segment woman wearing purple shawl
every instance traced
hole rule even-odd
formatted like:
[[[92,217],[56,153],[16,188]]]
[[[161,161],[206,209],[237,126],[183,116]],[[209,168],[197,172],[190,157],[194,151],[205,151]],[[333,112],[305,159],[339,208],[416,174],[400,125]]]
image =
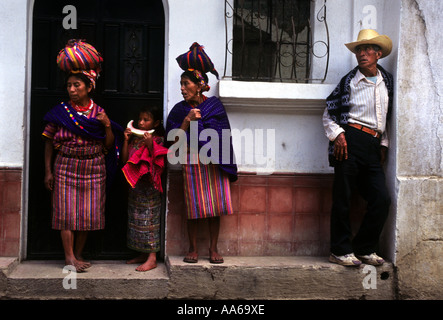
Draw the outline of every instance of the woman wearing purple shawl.
[[[186,133],[187,155],[182,167],[184,182],[184,193],[187,212],[187,227],[190,246],[184,261],[190,263],[198,262],[197,238],[198,228],[198,220],[204,218],[208,220],[210,238],[209,259],[210,263],[224,263],[223,257],[218,253],[217,247],[220,225],[220,216],[233,214],[231,201],[230,182],[237,181],[237,167],[234,160],[229,121],[223,105],[217,97],[208,98],[201,93],[209,90],[208,79],[205,72],[210,71],[216,74],[215,69],[207,70],[209,59],[204,52],[202,47],[195,43],[189,52],[177,58],[180,66],[186,70],[181,76],[181,90],[184,100],[176,104],[168,115],[166,130],[166,136],[175,129]],[[212,145],[208,149],[208,144],[212,143],[212,138],[207,141],[200,141],[202,132],[206,129],[211,129],[212,133],[218,133],[218,145]],[[216,154],[218,149],[218,156],[209,162],[202,160],[202,155],[206,156],[208,150]],[[185,62],[194,61],[207,62],[203,65],[195,64],[190,65]],[[192,130],[197,130],[198,135],[193,136]],[[193,145],[197,146],[197,150],[191,150]],[[175,143],[179,143],[180,139],[175,138]],[[229,135],[226,141],[226,131]]]
[[[77,272],[82,272],[91,265],[83,260],[82,253],[86,240],[88,231],[104,229],[105,192],[108,173],[112,171],[112,165],[117,166],[117,157],[116,138],[122,131],[121,127],[109,119],[104,110],[90,98],[90,93],[94,90],[97,74],[95,70],[71,70],[66,82],[67,90],[70,99],[69,103],[62,103],[51,109],[44,117],[46,124],[43,134],[45,141],[45,187],[52,192],[52,228],[60,231],[65,257],[65,264],[74,266]]]

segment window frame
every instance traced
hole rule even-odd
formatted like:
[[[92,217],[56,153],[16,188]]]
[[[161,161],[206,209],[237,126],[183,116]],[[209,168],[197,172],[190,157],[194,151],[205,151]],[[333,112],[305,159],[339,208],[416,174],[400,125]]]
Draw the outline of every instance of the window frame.
[[[311,0],[308,32],[307,55],[306,60],[311,64],[306,67],[308,71],[305,77],[300,77],[294,78],[292,75],[297,73],[291,71],[291,77],[282,76],[281,71],[277,73],[277,67],[280,71],[282,64],[275,63],[274,67],[276,71],[273,75],[262,78],[258,76],[243,76],[235,73],[233,59],[234,51],[234,21],[235,17],[234,6],[235,0],[225,0],[225,65],[223,78],[242,81],[286,82],[295,83],[324,83],[327,77],[329,62],[329,31],[326,16],[326,0]],[[275,61],[280,61],[281,55],[279,56],[280,51],[277,47],[274,51],[274,57]],[[289,67],[294,70],[297,61],[294,57],[293,62]],[[277,39],[276,46],[281,45]],[[240,39],[244,44],[245,39]],[[291,43],[295,47],[296,43]],[[296,53],[296,48],[292,51]],[[294,25],[292,20],[292,27]]]

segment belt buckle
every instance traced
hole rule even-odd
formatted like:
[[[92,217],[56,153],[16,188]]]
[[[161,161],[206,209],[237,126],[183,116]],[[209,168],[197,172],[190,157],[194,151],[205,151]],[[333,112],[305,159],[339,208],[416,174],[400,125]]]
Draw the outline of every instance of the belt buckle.
[[[374,137],[377,138],[378,133],[375,131]]]

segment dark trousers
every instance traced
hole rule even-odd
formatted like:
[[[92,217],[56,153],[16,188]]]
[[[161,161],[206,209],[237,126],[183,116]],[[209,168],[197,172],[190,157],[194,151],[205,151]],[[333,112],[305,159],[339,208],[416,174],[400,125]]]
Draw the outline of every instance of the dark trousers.
[[[333,190],[333,202],[331,214],[331,252],[338,256],[354,252],[357,255],[366,255],[376,251],[378,241],[389,211],[390,199],[385,181],[385,175],[380,162],[380,140],[354,128],[348,126],[345,133],[348,151],[348,159],[337,163],[335,167]],[[350,209],[351,197],[355,189],[367,202],[367,209],[361,225],[353,240],[350,222]]]

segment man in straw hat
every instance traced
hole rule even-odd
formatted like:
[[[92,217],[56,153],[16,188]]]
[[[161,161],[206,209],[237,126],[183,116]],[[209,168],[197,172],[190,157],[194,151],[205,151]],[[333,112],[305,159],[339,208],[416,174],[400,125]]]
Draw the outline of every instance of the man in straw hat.
[[[327,106],[323,115],[323,123],[326,135],[330,141],[329,146],[329,162],[334,168],[333,201],[331,215],[331,254],[328,261],[347,266],[357,266],[363,263],[374,265],[382,265],[385,261],[375,253],[379,238],[388,214],[390,199],[385,182],[385,177],[382,165],[385,159],[388,142],[386,130],[387,120],[392,109],[393,87],[393,76],[377,64],[378,60],[389,55],[392,49],[392,40],[387,36],[378,34],[374,29],[360,30],[357,41],[345,44],[348,49],[355,54],[358,66],[345,75],[335,89],[326,99]],[[349,214],[351,196],[355,186],[369,205],[361,225],[353,240]]]

